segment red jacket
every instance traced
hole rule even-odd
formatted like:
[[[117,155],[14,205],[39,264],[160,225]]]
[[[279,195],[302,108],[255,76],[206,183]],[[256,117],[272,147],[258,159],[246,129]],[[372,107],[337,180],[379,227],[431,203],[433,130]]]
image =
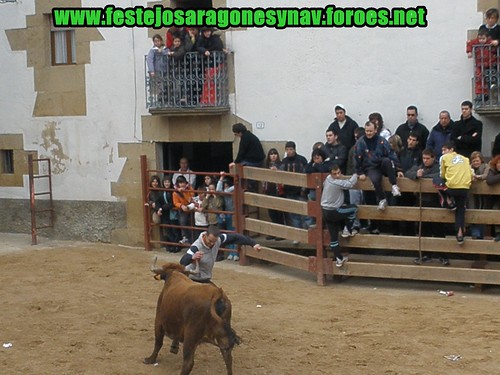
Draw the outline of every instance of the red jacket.
[[[466,53],[472,53],[473,51],[473,47],[477,47],[474,50],[475,51],[474,55],[475,65],[478,66],[489,67],[495,63],[496,55],[496,47],[491,45],[491,38],[488,38],[486,45],[479,42],[478,38],[467,41],[466,49]]]

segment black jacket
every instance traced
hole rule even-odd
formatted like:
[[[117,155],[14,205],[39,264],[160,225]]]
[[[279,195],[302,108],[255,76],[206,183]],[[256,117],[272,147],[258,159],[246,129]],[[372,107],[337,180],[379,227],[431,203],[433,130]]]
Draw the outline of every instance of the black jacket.
[[[408,122],[406,122],[400,125],[399,125],[395,133],[397,135],[400,137],[405,149],[407,146],[407,140],[410,134],[410,132],[415,133],[418,137],[419,142],[418,144],[420,149],[422,150],[425,148],[427,140],[429,135],[429,131],[426,126],[418,122],[411,128],[409,127]]]
[[[236,158],[234,162],[239,163],[245,161],[253,163],[262,163],[265,158],[265,154],[259,138],[249,131],[243,132],[240,141],[238,153]]]
[[[340,128],[337,118],[329,126],[327,130],[328,131],[332,130],[336,130],[338,136],[338,140],[348,151],[354,145],[356,141],[354,136],[354,132],[359,126],[353,119],[346,115],[346,122],[342,128]]]
[[[461,120],[456,121],[453,130],[451,140],[454,141],[456,146],[455,151],[460,154],[468,158],[470,158],[471,153],[475,151],[481,151],[482,147],[482,138],[483,124],[473,116],[464,120],[462,115]]]

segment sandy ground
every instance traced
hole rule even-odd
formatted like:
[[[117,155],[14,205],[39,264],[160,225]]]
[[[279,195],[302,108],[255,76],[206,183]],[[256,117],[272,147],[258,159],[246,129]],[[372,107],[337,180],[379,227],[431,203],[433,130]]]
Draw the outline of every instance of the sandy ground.
[[[434,374],[500,374],[500,291],[495,287],[478,294],[468,285],[405,282],[354,278],[320,287],[316,285],[314,275],[268,265],[240,266],[231,261],[217,262],[214,281],[226,291],[233,304],[233,326],[244,342],[233,351],[235,374]],[[167,339],[156,366],[142,364],[142,359],[150,355],[153,345],[153,325],[156,301],[163,283],[153,279],[148,266],[156,253],[161,261],[178,261],[179,256],[109,245],[42,240],[40,245],[30,247],[30,236],[0,234],[0,344],[0,374],[179,374],[182,356],[169,353]],[[223,361],[217,348],[203,344],[197,351],[192,374],[225,374]],[[452,289],[456,292],[453,297],[441,296],[436,289]],[[449,355],[461,355],[457,361],[445,359]]]

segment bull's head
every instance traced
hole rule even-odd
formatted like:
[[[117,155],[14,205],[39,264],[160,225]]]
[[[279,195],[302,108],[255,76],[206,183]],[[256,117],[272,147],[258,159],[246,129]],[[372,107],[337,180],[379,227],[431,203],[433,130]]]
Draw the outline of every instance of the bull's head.
[[[175,271],[187,275],[192,274],[199,273],[199,264],[196,260],[196,269],[193,271],[186,271],[184,266],[180,264],[176,263],[167,263],[161,266],[156,266],[157,257],[155,257],[151,266],[150,269],[154,274],[154,278],[157,280],[165,280],[168,273]]]

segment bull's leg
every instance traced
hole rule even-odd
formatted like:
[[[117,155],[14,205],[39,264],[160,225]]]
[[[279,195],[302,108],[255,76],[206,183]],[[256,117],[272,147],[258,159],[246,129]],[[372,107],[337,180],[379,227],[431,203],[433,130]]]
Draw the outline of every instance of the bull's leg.
[[[179,349],[179,341],[178,339],[174,339],[171,344],[170,351],[171,353],[176,354],[178,353]]]
[[[227,375],[231,375],[233,374],[232,367],[232,348],[230,349],[224,349],[220,348],[221,353],[223,357],[226,366],[227,374]]]
[[[158,354],[163,344],[164,336],[164,330],[162,325],[160,324],[155,324],[155,342],[154,349],[150,357],[145,358],[143,362],[146,364],[152,364],[156,363],[157,357]]]
[[[183,343],[183,363],[180,375],[189,375],[191,372],[194,365],[194,357],[196,349],[198,345],[198,340],[188,340]]]

